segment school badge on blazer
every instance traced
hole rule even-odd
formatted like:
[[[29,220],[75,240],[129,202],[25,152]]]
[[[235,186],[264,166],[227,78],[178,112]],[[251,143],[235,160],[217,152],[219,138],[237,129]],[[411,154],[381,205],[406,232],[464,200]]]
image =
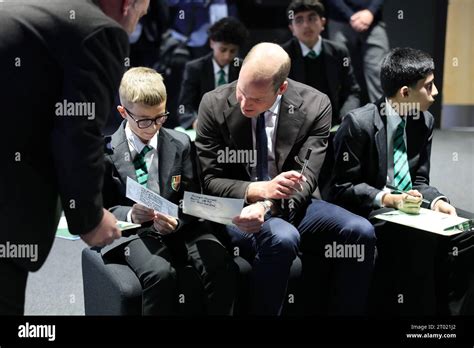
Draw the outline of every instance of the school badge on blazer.
[[[177,176],[172,176],[171,183],[171,187],[175,192],[179,191],[181,180],[181,175],[175,175]]]

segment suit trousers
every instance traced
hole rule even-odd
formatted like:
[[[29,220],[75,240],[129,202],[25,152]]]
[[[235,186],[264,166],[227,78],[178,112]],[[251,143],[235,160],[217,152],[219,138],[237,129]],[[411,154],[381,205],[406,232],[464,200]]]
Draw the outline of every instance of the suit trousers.
[[[375,236],[373,227],[367,220],[349,212],[342,208],[321,200],[314,199],[305,207],[300,219],[292,224],[280,217],[270,217],[264,222],[260,231],[254,234],[245,233],[234,226],[227,226],[227,231],[234,246],[238,248],[240,255],[252,263],[253,293],[253,315],[280,315],[285,300],[290,268],[300,249],[302,253],[304,287],[306,292],[305,305],[310,301],[327,305],[326,312],[332,314],[365,314],[368,292],[374,260]],[[319,284],[320,277],[312,272],[319,272],[320,261],[332,267],[331,276],[328,284]],[[344,245],[356,247],[364,252],[359,258],[343,253],[337,256],[337,249],[330,255],[326,250],[334,248],[344,249]],[[319,287],[325,287],[331,290],[324,292],[319,291]],[[326,294],[330,298],[319,298],[322,293]]]
[[[136,274],[143,288],[142,299],[142,315],[197,315],[201,314],[222,315],[231,315],[233,311],[236,279],[238,270],[232,259],[224,247],[213,235],[198,233],[190,240],[185,241],[183,233],[179,233],[162,236],[151,232],[141,234],[141,237],[121,246],[122,251],[116,254],[123,255],[123,259]],[[184,276],[186,267],[196,273],[196,277]]]
[[[24,315],[25,293],[28,275],[28,271],[20,267],[11,260],[5,259],[0,259],[0,276],[2,280],[2,283],[0,287],[0,315]]]
[[[389,52],[389,43],[384,22],[378,22],[366,31],[361,33],[357,32],[351,27],[349,23],[332,20],[328,22],[328,39],[344,44],[349,51],[354,69],[359,85],[366,90],[368,99],[367,102],[374,102],[382,96],[383,92],[381,87],[380,78],[381,63],[386,54]],[[366,104],[363,101],[362,105]]]

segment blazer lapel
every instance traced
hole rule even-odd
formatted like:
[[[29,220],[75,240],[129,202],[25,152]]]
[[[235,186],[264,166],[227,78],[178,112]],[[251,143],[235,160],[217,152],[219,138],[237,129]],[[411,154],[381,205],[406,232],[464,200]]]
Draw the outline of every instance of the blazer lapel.
[[[375,134],[375,142],[377,147],[379,168],[376,182],[377,186],[383,187],[386,183],[387,173],[387,145],[386,122],[386,111],[381,109],[384,108],[385,98],[382,98],[375,103],[376,109],[374,112],[374,125],[377,130]]]
[[[136,175],[135,169],[133,164],[133,160],[128,144],[126,137],[125,130],[126,121],[124,121],[116,132],[113,134],[111,143],[113,152],[110,156],[113,163],[118,172],[123,183],[126,183],[128,177],[136,181],[137,180]]]
[[[205,57],[204,63],[202,67],[203,68],[202,75],[203,76],[202,83],[202,94],[203,94],[208,91],[214,90],[216,88],[214,71],[212,59],[212,53]]]
[[[275,146],[275,160],[278,172],[282,172],[283,165],[287,158],[294,144],[306,116],[299,109],[303,102],[301,97],[293,88],[292,82],[290,81],[286,93],[282,96],[279,114],[277,124],[277,130]]]
[[[242,150],[253,151],[252,123],[250,118],[246,117],[241,113],[240,106],[235,97],[235,93],[232,93],[228,98],[229,108],[224,112],[224,116],[229,130],[230,138],[231,145],[235,147],[235,149]],[[249,165],[246,165],[245,168],[249,176],[251,176]]]
[[[173,139],[166,132],[163,128],[160,131],[158,139],[159,168],[159,179],[160,195],[167,198],[171,187],[167,187],[170,180],[171,171],[174,165],[177,152],[177,149]]]
[[[340,63],[335,60],[335,56],[332,51],[331,47],[326,43],[325,39],[323,39],[322,44],[322,53],[320,53],[324,55],[325,68],[326,74],[329,90],[329,96],[332,101],[336,100],[335,97],[337,93],[337,81],[339,81],[338,66]]]
[[[291,56],[292,62],[291,66],[292,74],[292,79],[304,83],[305,79],[304,63],[301,48],[296,38],[293,38],[291,44],[291,49],[292,53]]]

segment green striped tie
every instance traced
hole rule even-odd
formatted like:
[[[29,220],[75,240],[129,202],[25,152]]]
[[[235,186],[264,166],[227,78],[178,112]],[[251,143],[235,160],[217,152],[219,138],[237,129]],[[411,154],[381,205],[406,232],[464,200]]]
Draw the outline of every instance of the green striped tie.
[[[217,73],[219,73],[218,84],[217,82],[218,86],[219,86],[223,85],[227,83],[226,79],[226,75],[224,70],[222,69]]]
[[[412,189],[412,184],[410,175],[407,155],[405,143],[404,138],[404,131],[406,122],[403,118],[396,130],[394,140],[394,185],[398,190],[405,191]]]
[[[152,146],[146,145],[139,154],[136,155],[133,161],[133,162],[136,172],[137,179],[138,183],[144,186],[147,184],[148,172],[146,164],[145,157],[148,152],[152,150]]]
[[[310,50],[310,52],[305,56],[311,59],[316,59],[318,56],[314,50]]]

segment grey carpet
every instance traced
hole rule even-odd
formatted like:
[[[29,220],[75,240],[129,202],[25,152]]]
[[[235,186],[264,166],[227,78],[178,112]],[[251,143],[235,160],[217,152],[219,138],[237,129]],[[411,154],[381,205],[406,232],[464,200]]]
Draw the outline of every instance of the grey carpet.
[[[45,264],[38,272],[30,274],[27,289],[25,314],[30,315],[84,315],[84,304],[82,282],[81,251],[86,245],[81,240],[72,241],[56,238],[51,252]],[[432,153],[431,184],[449,197],[454,205],[469,211],[474,211],[474,189],[472,177],[474,170],[474,132],[454,131],[444,131],[435,131]]]

